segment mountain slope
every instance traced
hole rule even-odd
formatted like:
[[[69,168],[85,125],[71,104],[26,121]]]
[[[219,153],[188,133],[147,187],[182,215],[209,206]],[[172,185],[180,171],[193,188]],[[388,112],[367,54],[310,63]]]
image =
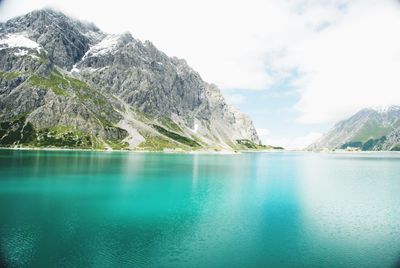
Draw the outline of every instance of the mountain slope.
[[[338,123],[326,134],[316,142],[308,147],[309,150],[318,150],[327,149],[331,150],[336,149],[345,149],[349,147],[356,148],[363,150],[395,150],[400,143],[400,106],[391,106],[387,107],[365,108],[349,118]]]
[[[167,148],[196,149],[203,148],[226,149],[246,149],[244,140],[257,147],[260,141],[251,120],[245,115],[226,103],[218,88],[203,81],[198,73],[191,69],[184,60],[167,56],[148,41],[142,42],[134,38],[128,33],[117,35],[106,34],[93,25],[72,19],[59,12],[45,8],[8,21],[0,26],[0,146],[48,146],[82,148],[122,148],[159,150]]]

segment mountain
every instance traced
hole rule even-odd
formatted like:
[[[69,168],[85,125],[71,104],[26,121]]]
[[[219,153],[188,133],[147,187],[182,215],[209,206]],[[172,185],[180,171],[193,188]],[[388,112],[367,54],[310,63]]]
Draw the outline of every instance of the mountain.
[[[309,150],[320,150],[327,149],[331,150],[336,149],[357,148],[364,151],[375,150],[383,150],[387,151],[392,150],[400,150],[400,106],[389,106],[385,107],[375,107],[363,109],[351,117],[336,124],[334,126],[329,132],[313,144],[308,147]]]
[[[161,150],[167,148],[188,150],[205,148],[212,149],[235,149],[258,148],[262,145],[250,118],[226,103],[217,86],[205,82],[184,60],[168,56],[159,50],[149,41],[141,42],[128,33],[117,35],[104,33],[93,24],[79,21],[51,9],[44,9],[35,11],[0,24],[0,146],[91,148],[96,149],[119,148],[149,150]]]

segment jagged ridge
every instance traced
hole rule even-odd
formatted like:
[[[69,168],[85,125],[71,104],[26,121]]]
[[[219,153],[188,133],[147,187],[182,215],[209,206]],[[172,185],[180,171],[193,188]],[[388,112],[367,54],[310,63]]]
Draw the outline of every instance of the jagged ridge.
[[[339,149],[355,148],[366,151],[375,150],[400,150],[400,106],[387,106],[385,107],[373,107],[364,109],[349,118],[338,123],[326,134],[316,142],[308,147],[309,150],[321,150],[326,149],[330,150]]]
[[[218,88],[203,81],[198,73],[191,69],[184,60],[173,57],[169,57],[159,50],[149,41],[143,42],[134,38],[128,33],[117,35],[106,34],[92,24],[80,22],[53,10],[45,9],[32,12],[26,15],[9,20],[0,26],[0,122],[3,122],[0,129],[0,146],[46,146],[92,148],[162,149],[167,148],[195,149],[200,148],[231,149],[246,149],[241,140],[247,140],[257,146],[260,142],[251,120],[245,115],[226,103]],[[27,125],[31,130],[30,141],[22,137]]]

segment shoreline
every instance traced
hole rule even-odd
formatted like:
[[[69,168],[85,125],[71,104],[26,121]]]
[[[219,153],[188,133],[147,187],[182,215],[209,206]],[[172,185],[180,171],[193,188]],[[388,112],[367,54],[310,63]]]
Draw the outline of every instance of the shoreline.
[[[0,150],[21,151],[44,151],[63,152],[67,151],[88,152],[114,152],[137,153],[142,153],[183,154],[188,154],[191,155],[198,154],[233,155],[247,153],[303,153],[326,154],[363,154],[386,153],[400,153],[400,151],[318,151],[296,150],[231,150],[222,150],[218,151],[212,150],[201,150],[185,151],[170,149],[162,150],[158,151],[148,150],[137,150],[105,149],[104,150],[98,149],[92,149],[70,148],[60,148],[52,147],[40,148],[18,147],[0,147]]]
[[[258,150],[260,151],[254,150],[245,151],[223,150],[218,151],[212,150],[199,150],[185,151],[172,149],[158,150],[160,151],[154,150],[149,150],[119,149],[93,149],[71,148],[44,147],[33,148],[29,147],[0,147],[0,150],[4,150],[27,151],[52,151],[56,152],[69,151],[95,152],[115,152],[148,153],[152,153],[175,154],[219,154],[224,155],[245,153],[266,152],[280,151],[278,150]],[[282,151],[284,150],[279,150]]]

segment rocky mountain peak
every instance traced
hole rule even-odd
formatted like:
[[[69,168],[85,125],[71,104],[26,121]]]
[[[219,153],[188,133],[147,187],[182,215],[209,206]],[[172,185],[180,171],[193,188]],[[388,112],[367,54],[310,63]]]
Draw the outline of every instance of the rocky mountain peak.
[[[384,114],[395,112],[400,112],[400,106],[394,105],[388,105],[386,106],[375,106],[367,108],[368,109],[372,110],[379,113]]]
[[[34,11],[22,16],[7,21],[5,25],[6,33],[23,33],[23,35],[41,45],[46,51],[50,60],[51,60],[57,65],[63,68],[71,68],[76,62],[80,60],[85,53],[89,48],[90,44],[99,41],[96,40],[101,33],[97,27],[93,24],[81,22],[68,17],[62,13],[51,9],[44,9]]]
[[[308,147],[309,150],[336,149],[357,148],[361,150],[391,150],[400,144],[400,106],[378,106],[365,108],[350,117],[335,124],[333,128],[320,139],[316,142]]]
[[[78,139],[82,146],[127,146],[131,148],[139,148],[158,149],[174,147],[185,148],[243,148],[244,145],[256,149],[260,141],[251,120],[245,115],[226,103],[218,88],[203,81],[200,75],[187,64],[184,60],[168,56],[157,48],[149,41],[142,42],[134,38],[130,33],[116,34],[105,34],[92,24],[73,19],[57,11],[44,9],[7,21],[0,33],[0,106],[1,110],[0,119],[7,122],[6,126],[12,126],[23,133],[21,127],[29,123],[34,132],[31,136],[35,139],[46,139],[47,135],[61,135],[64,139],[73,132],[74,137],[85,136],[84,140]],[[22,141],[18,139],[6,144],[38,144],[37,140]],[[11,135],[10,129],[0,130],[3,136]],[[23,121],[12,121],[16,118]]]

